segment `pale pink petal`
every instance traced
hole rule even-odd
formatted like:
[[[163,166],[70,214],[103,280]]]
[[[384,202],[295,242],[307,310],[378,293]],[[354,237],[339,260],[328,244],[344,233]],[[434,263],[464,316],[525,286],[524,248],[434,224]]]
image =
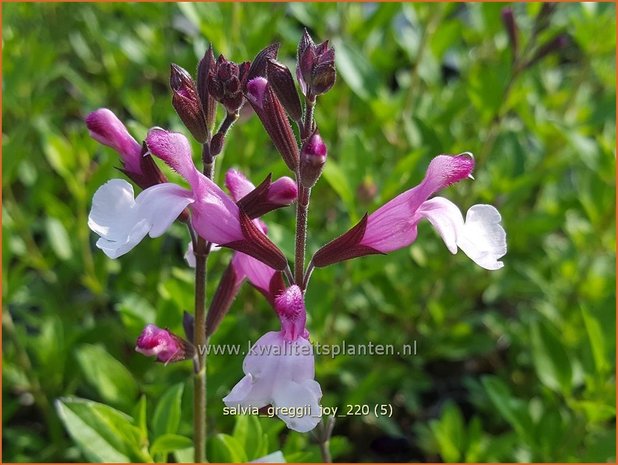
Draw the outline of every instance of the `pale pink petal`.
[[[190,268],[195,268],[196,266],[196,260],[194,251],[193,246],[193,242],[189,241],[186,252],[185,253],[184,258]]]
[[[212,190],[204,192],[202,196],[197,198],[192,207],[192,224],[199,235],[208,241],[218,244],[225,244],[244,239],[239,218],[239,210],[235,203],[228,197],[211,181],[204,177],[204,180],[208,181]]]
[[[86,124],[89,130],[90,135],[101,144],[111,147],[121,155],[126,169],[131,172],[137,173],[141,173],[140,164],[141,146],[128,132],[125,126],[117,117],[113,112],[105,108],[101,108],[89,114],[86,118]]]
[[[270,396],[271,386],[263,382],[259,383],[255,381],[252,375],[248,374],[243,377],[233,388],[227,396],[223,398],[223,401],[228,407],[261,408],[271,403]]]
[[[300,338],[292,342],[285,341],[281,332],[269,332],[258,340],[244,360],[243,369],[245,376],[241,380],[223,400],[227,406],[260,407],[270,404],[276,407],[299,408],[302,414],[294,418],[279,411],[278,416],[285,421],[289,428],[302,432],[312,430],[319,421],[320,409],[319,403],[322,393],[319,385],[314,379],[314,365],[313,348],[308,340]],[[309,407],[308,411],[300,407]]]
[[[285,414],[286,410],[277,410],[277,416],[285,422],[288,428],[302,433],[312,431],[320,421],[321,417],[321,410],[320,401],[322,394],[319,384],[314,379],[309,379],[299,383],[295,382],[291,382],[284,384],[278,384],[273,395],[273,407],[286,408],[288,412],[294,412],[294,414],[289,413]]]
[[[268,332],[254,344],[243,362],[243,371],[246,375],[223,400],[226,405],[231,407],[239,405],[245,407],[255,407],[260,408],[272,402],[272,393],[275,380],[278,375],[279,361],[284,358],[281,354],[283,339],[279,332]]]
[[[225,184],[227,188],[230,192],[234,201],[237,202],[248,194],[255,189],[254,184],[249,181],[243,173],[237,170],[233,169],[229,169],[226,174],[225,179]]]
[[[191,186],[194,191],[199,190],[200,186],[200,173],[195,166],[192,159],[191,145],[186,137],[179,133],[170,132],[156,127],[149,130],[146,140],[146,144],[150,152],[162,160],[174,170],[184,177]]]
[[[360,244],[369,247],[383,253],[387,253],[409,245],[416,239],[417,231],[414,215],[415,211],[411,209],[407,191],[384,205],[367,217],[366,231]]]
[[[185,178],[191,186],[195,202],[192,207],[192,223],[199,235],[208,241],[218,244],[225,244],[243,239],[239,218],[239,209],[232,199],[228,196],[213,182],[196,169],[191,157],[191,149],[190,144],[186,137],[179,133],[169,132],[159,128],[154,128],[149,131],[146,142],[151,153],[160,158]]]
[[[193,201],[189,192],[171,183],[159,184],[144,190],[135,200],[132,185],[123,180],[116,179],[108,182],[99,188],[94,195],[92,207],[88,222],[90,228],[101,237],[97,242],[97,246],[103,250],[110,258],[116,258],[128,252],[148,234],[152,237],[158,237],[172,224],[187,205]]]
[[[250,256],[240,252],[235,252],[233,259],[233,264],[239,276],[246,277],[250,282],[254,286],[267,295],[270,290],[270,283],[276,271],[267,265]]]
[[[507,253],[506,237],[506,233],[501,224],[501,216],[497,209],[491,205],[479,204],[471,207],[467,212],[464,226],[462,232],[458,236],[458,246],[474,261],[480,266],[489,270],[496,270],[503,267],[503,262],[498,260]]]
[[[501,217],[499,213],[493,206],[481,204],[472,206],[467,212],[465,223],[459,208],[447,199],[437,197],[423,203],[419,211],[419,217],[427,218],[438,232],[451,252],[456,254],[458,246],[470,258],[481,267],[490,270],[500,269],[504,264],[498,259],[506,254],[506,233],[500,223]]]
[[[435,197],[423,203],[417,215],[428,219],[432,225],[440,235],[448,249],[452,254],[456,254],[457,250],[457,237],[463,227],[464,221],[460,210],[454,203],[442,197]]]

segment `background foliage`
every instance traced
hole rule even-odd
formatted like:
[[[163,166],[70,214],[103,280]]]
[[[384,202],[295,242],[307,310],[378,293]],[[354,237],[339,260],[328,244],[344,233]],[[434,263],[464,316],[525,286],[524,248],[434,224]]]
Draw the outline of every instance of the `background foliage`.
[[[191,428],[191,363],[162,366],[133,352],[134,340],[147,321],[181,332],[181,313],[192,304],[192,274],[181,258],[188,239],[180,225],[160,239],[145,241],[123,258],[112,262],[96,249],[86,221],[93,192],[108,178],[119,176],[117,155],[90,140],[82,120],[89,111],[106,105],[122,117],[138,139],[153,125],[184,131],[171,106],[167,84],[170,61],[193,71],[208,42],[232,60],[247,60],[271,41],[281,41],[280,57],[291,67],[303,25],[319,40],[331,39],[336,47],[339,78],[334,90],[318,100],[317,121],[330,152],[326,173],[314,193],[310,214],[310,252],[343,231],[363,215],[419,181],[432,155],[470,150],[477,156],[476,180],[451,187],[444,194],[464,208],[483,201],[501,209],[510,247],[503,271],[487,273],[461,254],[452,257],[432,229],[424,224],[413,247],[385,256],[375,256],[315,271],[308,294],[309,330],[319,343],[418,343],[416,357],[320,357],[316,373],[324,391],[323,405],[393,404],[393,418],[351,417],[337,420],[332,448],[337,460],[410,461],[615,461],[615,9],[613,4],[562,4],[537,40],[541,44],[560,32],[569,35],[569,45],[512,79],[511,49],[499,15],[505,4],[4,4],[3,32],[3,443],[4,461],[189,460]],[[214,460],[247,460],[281,449],[288,461],[319,461],[319,450],[309,435],[283,431],[279,420],[223,417],[221,399],[241,376],[242,357],[212,355],[209,360],[210,457]],[[256,118],[246,115],[233,129],[217,168],[241,167],[258,183],[266,174],[283,175],[287,172]],[[245,344],[277,326],[275,315],[258,293],[245,286],[212,342]],[[292,256],[293,212],[289,208],[266,217],[273,239]],[[514,5],[524,47],[541,4]],[[230,255],[224,250],[210,261],[210,294]]]

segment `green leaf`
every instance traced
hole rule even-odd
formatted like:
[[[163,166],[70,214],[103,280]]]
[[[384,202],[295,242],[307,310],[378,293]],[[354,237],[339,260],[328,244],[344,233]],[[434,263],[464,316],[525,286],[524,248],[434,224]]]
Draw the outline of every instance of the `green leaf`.
[[[159,454],[165,454],[173,451],[187,449],[193,446],[192,440],[184,436],[173,434],[165,434],[158,437],[151,446],[150,451],[152,455]]]
[[[132,375],[125,366],[108,353],[102,346],[96,345],[85,344],[78,349],[76,355],[77,360],[86,379],[91,386],[98,392],[102,399],[114,405],[127,408],[132,406],[138,393],[138,387]]]
[[[59,259],[64,260],[69,260],[72,256],[72,251],[70,239],[64,226],[61,221],[56,218],[48,217],[45,222],[46,232],[52,249]]]
[[[155,439],[164,434],[172,434],[176,433],[180,424],[181,416],[181,409],[182,397],[184,389],[184,383],[179,383],[169,388],[162,396],[155,409],[152,422],[152,427]]]
[[[69,142],[63,137],[46,130],[45,129],[44,152],[48,162],[57,173],[63,177],[74,177],[75,158],[72,154],[73,150]],[[39,124],[40,130],[44,130],[44,124]]]
[[[583,306],[581,309],[584,322],[596,369],[598,374],[603,374],[608,370],[610,363],[607,359],[605,353],[605,337],[598,320],[585,308]]]
[[[258,418],[254,415],[240,415],[236,417],[236,424],[233,432],[233,436],[242,446],[246,453],[248,460],[253,460],[263,456],[268,452],[268,439],[262,431],[262,428]]]
[[[444,408],[441,420],[432,422],[431,428],[439,445],[440,454],[445,462],[456,462],[460,460],[462,456],[464,442],[465,428],[462,415],[457,406],[449,401]]]
[[[208,440],[208,457],[211,462],[217,462],[240,463],[248,461],[247,456],[242,446],[236,438],[225,434],[218,434]]]
[[[69,434],[86,457],[93,462],[137,462],[149,461],[150,457],[142,451],[142,445],[140,441],[140,431],[134,425],[131,417],[109,406],[84,399],[76,398],[61,398],[56,401],[56,409]]]
[[[147,400],[145,395],[142,395],[135,408],[133,417],[135,418],[135,422],[142,434],[142,437],[148,439],[147,418]]]
[[[570,391],[572,383],[572,371],[571,362],[566,349],[556,335],[548,327],[546,323],[534,323],[531,328],[531,340],[534,365],[538,376],[542,383],[551,389],[556,390],[561,390],[566,393]]]
[[[532,432],[532,428],[533,424],[524,404],[520,399],[513,397],[506,384],[500,378],[492,376],[487,376],[482,379],[482,383],[489,397],[497,410],[508,423],[513,427],[521,438],[529,439]]]
[[[336,51],[336,66],[338,72],[355,94],[365,101],[376,96],[379,82],[377,74],[372,66],[364,54],[348,41],[338,39],[333,40]]]

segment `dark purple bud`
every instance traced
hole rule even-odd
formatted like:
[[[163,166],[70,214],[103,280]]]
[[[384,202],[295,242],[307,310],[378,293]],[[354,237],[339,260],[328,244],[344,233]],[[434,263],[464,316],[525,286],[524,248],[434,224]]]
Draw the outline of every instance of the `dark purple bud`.
[[[194,317],[188,311],[183,311],[183,327],[187,340],[192,341],[194,340]]]
[[[313,187],[321,175],[323,168],[327,158],[327,148],[317,130],[304,142],[300,155],[300,179],[303,186],[307,188]]]
[[[297,142],[284,108],[265,78],[261,77],[257,77],[247,83],[247,92],[246,96],[262,123],[265,129],[287,165],[293,172],[297,169],[299,157]]]
[[[527,63],[525,67],[531,67],[539,61],[548,55],[559,51],[562,49],[567,47],[569,43],[569,37],[563,34],[561,34],[556,36],[552,39],[547,42],[543,45],[539,47],[534,55]]]
[[[258,53],[254,59],[247,73],[245,81],[242,83],[246,83],[255,78],[260,77],[266,77],[266,69],[268,61],[272,59],[276,59],[279,47],[279,43],[275,43],[268,46]]]
[[[503,8],[501,14],[503,23],[508,36],[514,60],[517,57],[518,51],[518,30],[516,22],[513,11],[512,7]]]
[[[135,350],[147,356],[156,356],[158,362],[167,364],[192,358],[195,352],[194,346],[171,332],[167,329],[162,329],[152,324],[148,324],[138,338],[136,344]]]
[[[314,73],[312,83],[312,91],[314,95],[322,95],[332,88],[336,80],[336,72],[334,64],[334,61],[319,64],[314,69]]]
[[[541,8],[535,19],[535,22],[533,28],[535,33],[539,33],[546,29],[549,25],[551,17],[556,9],[558,3],[551,2],[543,3]]]
[[[172,63],[170,77],[170,86],[173,92],[172,104],[184,124],[198,142],[203,143],[208,139],[209,134],[207,129],[205,116],[202,110],[202,105],[194,82],[189,73],[181,67]]]
[[[205,115],[207,127],[211,129],[214,123],[216,115],[216,101],[210,94],[208,87],[208,75],[215,70],[215,61],[212,46],[209,46],[198,66],[197,77],[197,87],[200,100],[202,104],[203,111]]]
[[[206,323],[206,334],[208,338],[213,334],[230,308],[237,295],[243,280],[238,274],[234,266],[233,258],[222,276],[214,296],[212,300],[207,314]]]
[[[299,97],[290,71],[288,67],[274,60],[269,60],[267,67],[267,71],[268,81],[285,109],[292,120],[299,122],[302,117],[302,111]]]
[[[316,252],[312,259],[313,264],[317,267],[322,267],[350,259],[373,254],[382,254],[382,252],[365,245],[360,244],[363,238],[367,227],[367,215],[366,213],[359,223],[345,233],[324,246]]]
[[[317,96],[327,92],[334,84],[336,79],[335,62],[335,53],[334,48],[330,47],[328,41],[315,45],[305,28],[305,30],[298,47],[297,56],[297,65],[296,74],[303,94],[312,101]]]
[[[210,148],[210,155],[214,157],[215,156],[221,153],[225,139],[225,134],[219,132],[213,136],[211,141]]]
[[[208,92],[214,99],[224,105],[228,113],[237,113],[243,105],[243,95],[241,89],[241,79],[244,77],[240,74],[245,72],[246,64],[238,65],[230,61],[226,60],[224,56],[220,55],[217,60],[213,69],[209,71],[207,83]]]

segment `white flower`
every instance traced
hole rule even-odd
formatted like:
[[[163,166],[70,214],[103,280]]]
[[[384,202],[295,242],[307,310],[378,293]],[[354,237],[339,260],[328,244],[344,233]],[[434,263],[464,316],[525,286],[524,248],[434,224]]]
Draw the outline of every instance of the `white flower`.
[[[312,431],[320,421],[321,409],[319,402],[322,396],[320,385],[314,379],[314,363],[313,348],[307,339],[300,337],[293,341],[285,340],[282,331],[267,333],[256,342],[245,359],[243,365],[244,376],[223,400],[228,407],[261,408],[271,404],[277,416],[285,422],[288,428],[300,432]]]

